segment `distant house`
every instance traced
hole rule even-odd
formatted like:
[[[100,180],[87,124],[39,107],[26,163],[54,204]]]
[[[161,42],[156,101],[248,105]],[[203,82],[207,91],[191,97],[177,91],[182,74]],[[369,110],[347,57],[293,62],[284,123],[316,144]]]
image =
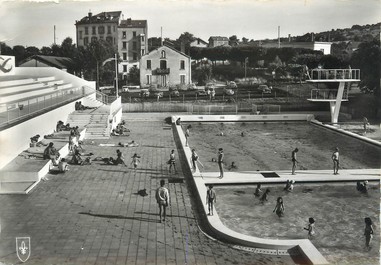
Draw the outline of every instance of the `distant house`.
[[[62,70],[67,72],[71,72],[72,70],[73,64],[74,64],[71,58],[63,57],[50,56],[40,55],[35,55],[28,58],[19,64],[19,67],[54,67]]]
[[[140,62],[140,82],[141,86],[145,86],[156,85],[160,87],[166,87],[176,85],[185,85],[191,83],[191,58],[187,55],[165,44],[160,47],[142,56]]]
[[[227,37],[215,36],[211,36],[208,41],[209,41],[209,47],[214,48],[212,47],[223,46],[229,46],[229,39]]]
[[[190,44],[191,47],[195,47],[204,48],[208,47],[208,43],[199,38],[196,39],[192,42]]]
[[[332,54],[331,53],[331,47],[332,43],[330,42],[320,42],[315,41],[311,42],[281,42],[280,44],[280,48],[287,48],[285,47],[292,48],[300,48],[314,50],[318,51],[322,51],[324,55]],[[279,46],[278,42],[272,41],[270,42],[260,42],[259,45],[260,47],[269,48],[278,48]]]

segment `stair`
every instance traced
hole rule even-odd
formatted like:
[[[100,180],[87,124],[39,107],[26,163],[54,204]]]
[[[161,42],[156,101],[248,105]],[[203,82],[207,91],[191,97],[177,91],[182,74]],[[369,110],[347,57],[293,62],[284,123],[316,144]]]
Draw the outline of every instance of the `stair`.
[[[94,111],[86,112],[88,111],[76,111],[69,115],[67,122],[72,126],[77,126],[81,128],[87,128],[85,136],[85,139],[109,139],[110,133],[108,127],[108,120],[109,114],[105,110],[106,105],[101,108]]]

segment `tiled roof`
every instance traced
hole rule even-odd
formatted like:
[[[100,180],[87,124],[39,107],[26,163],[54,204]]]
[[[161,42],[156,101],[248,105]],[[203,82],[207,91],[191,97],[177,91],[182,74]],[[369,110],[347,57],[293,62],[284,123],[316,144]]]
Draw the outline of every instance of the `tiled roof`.
[[[122,20],[119,26],[121,28],[146,28],[147,26],[147,20],[134,20],[129,19],[125,20]]]
[[[79,21],[76,22],[76,25],[81,24],[103,23],[107,23],[109,22],[114,23],[118,23],[122,12],[120,11],[113,11],[109,12],[102,12],[98,14],[89,16],[86,16]]]
[[[61,69],[67,69],[69,66],[73,64],[73,62],[71,58],[65,57],[50,56],[40,55],[35,55],[26,59],[24,62],[34,59],[49,65],[52,67],[55,67]]]

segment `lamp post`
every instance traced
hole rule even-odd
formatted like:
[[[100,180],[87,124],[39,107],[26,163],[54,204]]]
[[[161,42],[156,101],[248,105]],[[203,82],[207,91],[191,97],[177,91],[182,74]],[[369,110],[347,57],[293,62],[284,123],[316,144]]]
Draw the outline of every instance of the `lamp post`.
[[[116,96],[118,99],[118,67],[117,54],[115,54],[115,60],[114,58],[115,62],[115,72],[116,88]]]
[[[114,60],[115,60],[115,78],[116,94],[117,99],[118,97],[118,65],[117,54],[115,54],[114,58],[109,58],[105,60],[102,64],[103,67],[107,62]]]

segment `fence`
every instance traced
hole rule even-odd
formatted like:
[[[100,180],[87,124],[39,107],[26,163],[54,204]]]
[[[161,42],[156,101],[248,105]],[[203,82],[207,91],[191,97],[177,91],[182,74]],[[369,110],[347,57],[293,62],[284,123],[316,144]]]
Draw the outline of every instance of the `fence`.
[[[40,112],[56,107],[83,97],[90,94],[94,92],[94,90],[89,88],[83,87],[76,87],[78,88],[73,88],[62,90],[52,93],[35,97],[25,98],[19,100],[6,103],[0,104],[0,126],[2,126],[16,122],[21,119],[27,117],[32,116]]]
[[[337,97],[338,92],[337,90],[329,89],[312,89],[311,91],[311,95],[310,99],[315,100],[329,100],[336,99]],[[342,99],[344,100],[348,100],[348,90],[346,89],[344,89]]]
[[[247,103],[243,102],[226,104],[222,103],[218,104],[213,104],[187,103],[165,102],[141,102],[139,103],[126,103],[122,104],[123,112],[184,112],[194,114],[235,114],[243,112],[254,113],[252,114],[263,113],[281,113],[281,105],[265,104],[255,104]]]

